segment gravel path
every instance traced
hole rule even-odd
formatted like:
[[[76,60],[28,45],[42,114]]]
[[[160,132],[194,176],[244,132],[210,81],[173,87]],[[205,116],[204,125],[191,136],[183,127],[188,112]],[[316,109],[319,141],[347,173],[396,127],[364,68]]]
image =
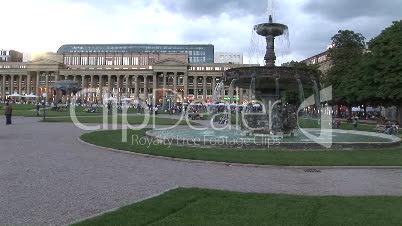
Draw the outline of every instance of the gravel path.
[[[85,132],[68,123],[38,123],[35,118],[14,118],[14,125],[5,127],[3,116],[0,121],[0,225],[9,224],[25,224],[36,225],[51,224],[56,225],[65,224],[160,193],[177,186],[186,187],[196,187],[247,192],[280,193],[314,195],[393,195],[402,196],[402,169],[326,169],[319,173],[305,173],[303,169],[277,168],[260,168],[201,163],[182,162],[151,158],[112,152],[80,143],[76,139]]]

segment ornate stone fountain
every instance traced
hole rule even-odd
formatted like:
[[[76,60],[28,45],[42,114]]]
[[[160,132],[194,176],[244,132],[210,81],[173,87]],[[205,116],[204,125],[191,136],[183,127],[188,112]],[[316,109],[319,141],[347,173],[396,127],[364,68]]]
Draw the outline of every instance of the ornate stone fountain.
[[[256,101],[264,105],[264,111],[255,113],[255,109],[249,107],[243,112],[242,131],[232,128],[221,129],[209,128],[200,129],[188,128],[146,131],[147,136],[162,142],[172,142],[178,145],[193,146],[205,146],[234,148],[271,149],[295,149],[300,150],[304,149],[333,148],[367,148],[391,146],[400,146],[401,138],[375,133],[351,131],[302,128],[305,131],[296,136],[285,136],[294,134],[297,129],[297,117],[299,104],[303,102],[306,90],[306,96],[314,94],[316,106],[320,106],[318,90],[318,75],[316,71],[308,69],[293,67],[275,67],[275,37],[282,35],[287,31],[288,27],[282,24],[273,23],[271,16],[268,23],[259,24],[254,27],[256,33],[266,38],[267,45],[265,58],[266,66],[237,68],[229,70],[224,73],[224,81],[217,85],[214,92],[214,100],[220,98],[224,85],[230,86],[231,98],[235,87],[251,90],[252,96],[250,102]],[[332,146],[322,146],[324,142],[329,142]],[[290,102],[289,93],[293,93],[293,98]],[[312,141],[312,137],[321,137]],[[282,140],[280,134],[285,134]],[[279,144],[274,146],[273,142]]]
[[[265,37],[267,44],[265,58],[265,66],[236,68],[228,70],[224,74],[225,85],[231,86],[232,90],[234,85],[239,88],[250,89],[254,100],[263,104],[263,113],[253,114],[245,114],[242,126],[243,130],[248,131],[253,134],[292,134],[297,127],[297,110],[296,105],[284,102],[284,97],[288,91],[298,91],[300,102],[304,102],[304,88],[313,88],[315,93],[319,93],[316,80],[318,79],[317,73],[313,70],[290,67],[279,67],[275,66],[276,57],[275,50],[275,38],[284,34],[289,29],[285,24],[274,23],[270,15],[268,23],[259,24],[254,26],[254,29],[258,35]]]

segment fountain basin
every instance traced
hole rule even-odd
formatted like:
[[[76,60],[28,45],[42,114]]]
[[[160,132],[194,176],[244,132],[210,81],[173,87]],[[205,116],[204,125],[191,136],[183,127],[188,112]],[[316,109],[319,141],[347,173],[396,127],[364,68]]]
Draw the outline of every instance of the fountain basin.
[[[254,29],[257,33],[258,34],[265,37],[270,35],[274,36],[274,37],[283,35],[286,30],[287,32],[288,28],[289,27],[283,24],[275,23],[263,23],[254,26]]]
[[[235,79],[237,80],[236,85],[240,88],[250,89],[251,80],[254,76],[257,81],[254,88],[258,89],[275,88],[275,82],[271,82],[279,77],[281,86],[283,88],[292,89],[297,88],[297,79],[300,79],[302,83],[308,87],[313,85],[313,80],[318,80],[316,72],[312,70],[308,69],[304,69],[292,67],[275,67],[277,66],[270,67],[266,66],[264,67],[255,67],[249,67],[235,68],[225,71],[224,76],[225,85],[230,85],[231,81]]]
[[[320,150],[325,149],[323,146],[311,140],[299,132],[297,136],[293,137],[288,136],[284,137],[258,134],[253,136],[248,135],[244,132],[237,130],[214,130],[210,129],[204,130],[196,130],[188,128],[173,131],[157,130],[147,131],[147,136],[165,143],[168,141],[174,145],[183,146],[191,146],[217,148],[250,148],[260,150],[267,150],[271,149],[282,150]],[[370,132],[341,130],[333,130],[307,129],[303,129],[307,132],[315,136],[324,135],[332,136],[332,144],[331,149],[339,149],[343,150],[354,149],[371,149],[391,147],[398,147],[401,143],[401,139],[397,137],[389,135]]]

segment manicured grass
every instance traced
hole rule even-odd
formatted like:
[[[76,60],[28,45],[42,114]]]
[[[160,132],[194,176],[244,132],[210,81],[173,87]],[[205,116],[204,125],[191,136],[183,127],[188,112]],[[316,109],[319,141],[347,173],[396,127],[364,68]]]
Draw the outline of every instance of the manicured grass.
[[[379,150],[364,150],[342,151],[338,150],[322,151],[312,151],[256,150],[250,150],[245,148],[239,149],[234,148],[230,149],[209,148],[176,146],[167,146],[158,144],[146,145],[142,145],[138,140],[145,135],[145,131],[130,131],[128,133],[128,143],[122,143],[122,131],[100,131],[82,135],[81,139],[87,142],[101,146],[111,148],[133,152],[159,156],[187,159],[250,164],[294,166],[402,166],[402,148],[398,148]]]
[[[314,119],[299,118],[299,126],[302,128],[321,128],[321,125],[320,125],[318,120]],[[375,132],[376,130],[376,125],[368,124],[358,123],[357,130],[360,131]],[[343,122],[340,126],[339,130],[340,129],[347,130],[353,130],[354,127],[352,123],[345,123]]]
[[[262,194],[229,192],[199,189],[189,189],[179,188],[154,198],[138,203],[126,206],[115,211],[75,224],[79,226],[123,225],[131,226],[142,225],[184,225],[221,225],[233,226],[256,225],[360,225],[365,226],[376,225],[400,225],[402,221],[402,197],[317,197],[284,195]]]
[[[36,117],[37,117],[36,106],[37,105],[20,105],[14,104],[12,105],[13,111],[13,116]],[[97,113],[89,113],[83,110],[87,109],[84,107],[76,107],[75,111],[77,116],[89,116],[98,115],[102,114],[103,109],[99,108],[97,109]],[[48,109],[46,109],[46,117],[70,116],[70,112],[69,109],[63,110],[65,111],[55,111]],[[43,117],[43,106],[40,106],[40,109],[41,117]],[[0,106],[0,115],[4,115],[4,110],[2,109],[3,105],[1,108]]]
[[[11,104],[11,105],[14,111],[15,110],[27,110],[36,109],[36,105],[28,104]],[[4,104],[0,104],[0,109],[3,109],[6,105]]]
[[[179,120],[167,118],[160,118],[156,117],[155,120],[155,124],[158,125],[175,125]],[[103,123],[103,117],[79,117],[78,120],[82,123],[99,123],[97,124]],[[145,116],[144,115],[140,115],[138,116],[127,116],[128,123],[133,125],[136,124],[142,124],[144,121]],[[47,118],[43,121],[46,122],[67,122],[71,123],[72,119],[69,117],[64,117],[62,118]],[[118,114],[118,124],[122,124],[122,116]],[[153,121],[153,117],[150,117],[148,125],[152,125]],[[113,123],[112,121],[112,117],[108,117],[108,123]],[[186,121],[182,121],[179,125],[187,125]],[[191,122],[192,125],[198,125],[195,123]]]

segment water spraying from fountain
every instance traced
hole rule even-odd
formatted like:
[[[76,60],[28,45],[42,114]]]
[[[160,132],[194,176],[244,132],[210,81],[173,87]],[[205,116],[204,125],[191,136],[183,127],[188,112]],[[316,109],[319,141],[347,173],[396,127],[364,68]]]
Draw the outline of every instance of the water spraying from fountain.
[[[212,98],[214,103],[218,102],[222,97],[222,90],[224,87],[225,86],[224,81],[220,81],[215,87],[213,92],[213,96]]]
[[[279,99],[280,95],[280,89],[279,78],[276,78],[275,81],[275,93],[276,97],[278,97]]]
[[[304,92],[303,85],[300,79],[298,77],[297,80],[299,92],[299,99],[300,103],[303,103],[305,101]]]
[[[252,77],[252,79],[250,85],[250,101],[254,100],[255,98],[255,89],[256,85],[255,87],[256,78],[254,74]]]
[[[230,102],[234,103],[234,90],[235,86],[234,88],[235,83],[237,80],[238,79],[233,79],[229,87],[229,90]]]
[[[315,104],[317,108],[320,108],[321,105],[320,100],[320,95],[317,82],[314,78],[312,81],[313,83],[313,87],[315,100]]]

